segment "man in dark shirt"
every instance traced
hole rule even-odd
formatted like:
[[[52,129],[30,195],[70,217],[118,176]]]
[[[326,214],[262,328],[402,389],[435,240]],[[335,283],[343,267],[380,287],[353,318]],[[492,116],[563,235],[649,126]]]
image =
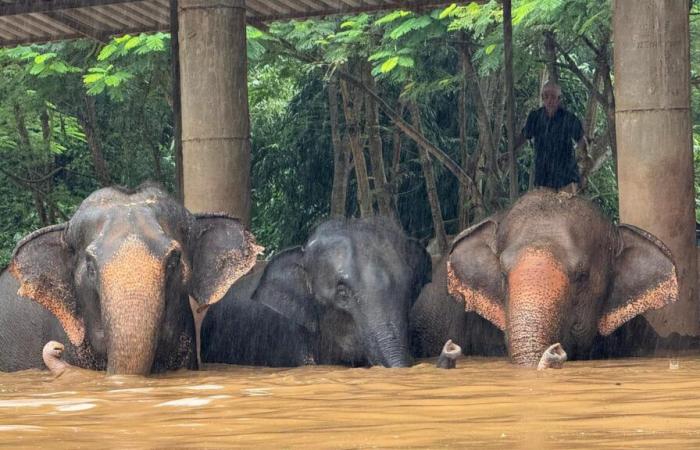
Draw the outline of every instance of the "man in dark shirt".
[[[535,159],[535,174],[534,185],[569,191],[574,194],[577,190],[580,179],[574,143],[581,154],[585,153],[585,140],[582,124],[576,116],[560,106],[561,90],[560,86],[553,82],[546,82],[542,89],[543,106],[529,113],[525,126],[516,140],[514,147],[516,152],[528,139],[534,139]]]

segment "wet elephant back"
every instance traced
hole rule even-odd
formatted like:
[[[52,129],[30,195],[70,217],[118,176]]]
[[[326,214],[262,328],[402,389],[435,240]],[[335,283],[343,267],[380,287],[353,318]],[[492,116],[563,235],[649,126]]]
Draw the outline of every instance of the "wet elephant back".
[[[46,342],[53,340],[63,343],[66,347],[65,358],[69,361],[73,360],[73,349],[66,335],[57,319],[43,307],[28,299],[21,297],[16,294],[19,287],[18,283],[6,269],[0,273],[0,371],[12,371],[43,367],[42,354],[42,348]]]
[[[263,273],[263,268],[256,267],[251,273],[243,277],[234,284],[223,299],[210,307],[202,323],[201,340],[202,362],[207,363],[219,363],[249,365],[264,365],[276,367],[291,367],[313,362],[313,355],[310,347],[312,340],[308,331],[290,321],[261,303],[250,299],[257,286]]]

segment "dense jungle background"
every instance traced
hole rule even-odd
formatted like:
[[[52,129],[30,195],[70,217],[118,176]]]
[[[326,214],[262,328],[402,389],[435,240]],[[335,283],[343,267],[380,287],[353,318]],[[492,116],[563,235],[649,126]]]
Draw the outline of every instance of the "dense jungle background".
[[[248,27],[249,93],[252,135],[253,231],[268,253],[303,241],[312,227],[326,216],[383,214],[397,218],[409,234],[426,242],[436,235],[438,248],[451,235],[510,203],[506,136],[502,9],[494,0],[481,4],[454,5],[421,14],[403,11],[280,23],[258,28]],[[177,196],[170,41],[167,33],[119,36],[106,43],[82,40],[0,50],[0,267],[6,264],[16,242],[33,229],[67,220],[83,198],[96,189],[113,183],[133,187],[146,180],[157,180]],[[611,8],[609,0],[513,0],[513,27],[516,131],[522,128],[528,111],[539,106],[539,87],[546,79],[558,79],[563,89],[563,105],[581,118],[590,141],[588,161],[584,164],[585,194],[617,219]],[[699,63],[700,2],[694,2],[690,13],[691,31],[692,99],[695,128],[696,192],[700,192],[700,89]],[[532,149],[527,148],[517,155],[519,192],[530,188]],[[466,173],[461,184],[449,162],[458,163]]]

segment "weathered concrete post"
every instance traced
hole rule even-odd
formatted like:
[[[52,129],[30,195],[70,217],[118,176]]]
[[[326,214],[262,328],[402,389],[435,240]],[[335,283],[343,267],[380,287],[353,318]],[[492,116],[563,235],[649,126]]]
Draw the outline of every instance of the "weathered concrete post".
[[[213,211],[224,212],[239,218],[248,226],[250,221],[250,155],[245,16],[245,0],[179,0],[179,37],[181,78],[182,138],[184,174],[184,203],[189,210],[195,212]]]
[[[674,331],[683,334],[698,334],[698,309],[696,279],[696,264],[692,136],[690,111],[689,62],[689,0],[614,0],[614,55],[616,116],[616,134],[618,153],[618,174],[621,222],[637,225],[655,234],[671,249],[678,268],[681,295],[677,303],[646,315],[656,331],[664,335]]]

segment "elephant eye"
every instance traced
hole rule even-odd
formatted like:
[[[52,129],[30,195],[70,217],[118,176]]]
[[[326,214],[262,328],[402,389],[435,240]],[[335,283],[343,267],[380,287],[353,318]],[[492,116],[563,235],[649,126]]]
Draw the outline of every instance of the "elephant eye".
[[[578,283],[584,282],[588,280],[589,274],[589,272],[584,270],[579,270],[581,271],[576,272],[574,276],[574,281]]]
[[[87,277],[91,280],[95,280],[97,275],[97,271],[96,264],[95,260],[93,256],[89,254],[86,254],[86,262],[85,260],[86,271]]]
[[[339,281],[336,287],[336,295],[340,297],[347,297],[350,295],[350,291],[347,285],[342,281]]]
[[[181,259],[181,252],[177,250],[173,250],[169,256],[167,262],[167,266],[166,266],[168,271],[173,271],[177,268],[179,267]]]

